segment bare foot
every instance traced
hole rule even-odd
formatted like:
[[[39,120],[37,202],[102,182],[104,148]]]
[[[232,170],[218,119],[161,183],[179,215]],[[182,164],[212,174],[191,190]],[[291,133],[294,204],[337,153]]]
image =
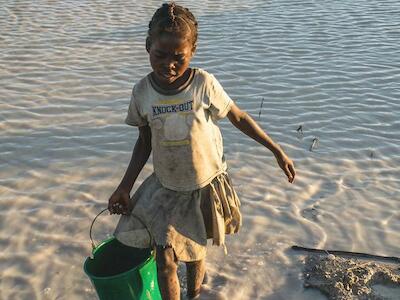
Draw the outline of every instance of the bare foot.
[[[202,285],[201,290],[201,294],[196,297],[198,298],[193,298],[189,300],[195,299],[204,300],[227,300],[227,298],[223,293],[206,286],[207,285]]]

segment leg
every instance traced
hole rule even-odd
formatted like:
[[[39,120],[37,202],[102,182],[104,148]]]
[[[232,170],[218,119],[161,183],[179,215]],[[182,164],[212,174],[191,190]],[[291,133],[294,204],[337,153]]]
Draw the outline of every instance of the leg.
[[[158,282],[161,294],[163,300],[180,300],[180,291],[179,280],[177,274],[177,263],[174,252],[172,247],[156,246],[156,259],[158,278]]]
[[[195,297],[200,294],[201,289],[201,285],[203,282],[204,277],[205,273],[205,261],[203,258],[203,260],[192,262],[188,262],[186,263],[187,273],[187,295],[189,299]]]

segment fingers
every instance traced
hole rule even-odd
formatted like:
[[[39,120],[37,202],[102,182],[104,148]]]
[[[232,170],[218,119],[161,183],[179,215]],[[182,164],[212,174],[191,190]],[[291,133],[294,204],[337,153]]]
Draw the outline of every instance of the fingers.
[[[116,214],[122,214],[124,210],[124,208],[122,204],[118,203],[114,203],[112,209],[113,213]]]
[[[129,210],[130,197],[129,194],[123,194],[122,197],[122,211],[121,213],[125,215],[128,214]]]
[[[288,167],[288,165],[285,165],[283,170],[284,170],[285,173],[287,177],[289,182],[292,182],[293,180],[293,178]]]
[[[129,208],[130,199],[128,193],[118,193],[116,194],[115,194],[110,197],[108,207],[110,214],[128,214]]]
[[[296,175],[296,171],[295,171],[293,163],[292,163],[290,164],[289,165],[289,171],[291,172],[292,178],[293,178],[291,182],[293,182],[294,179]]]
[[[294,180],[295,176],[296,173],[295,172],[294,166],[292,162],[288,162],[290,163],[285,164],[284,169],[283,169],[285,173],[288,178],[288,180],[291,184]]]
[[[115,200],[113,196],[111,196],[109,200],[108,207],[108,209],[110,213],[111,214],[115,213],[114,210],[114,208]]]
[[[120,210],[122,209],[122,205],[119,203],[118,198],[114,196],[110,198],[108,208],[110,212],[110,214],[120,214]]]

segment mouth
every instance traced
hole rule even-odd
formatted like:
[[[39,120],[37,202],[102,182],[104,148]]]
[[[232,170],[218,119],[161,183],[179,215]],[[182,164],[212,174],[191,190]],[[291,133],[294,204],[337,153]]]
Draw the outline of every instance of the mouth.
[[[165,70],[167,71],[163,71],[159,72],[160,76],[166,79],[170,79],[176,76],[176,72],[172,71],[171,71]]]
[[[170,79],[174,78],[174,75],[170,74],[161,74],[161,76],[162,78],[170,80]]]

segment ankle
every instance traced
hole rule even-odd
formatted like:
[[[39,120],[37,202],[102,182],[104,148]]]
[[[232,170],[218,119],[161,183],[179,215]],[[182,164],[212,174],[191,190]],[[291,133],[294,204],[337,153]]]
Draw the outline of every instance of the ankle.
[[[200,299],[200,297],[201,289],[200,288],[193,291],[188,291],[187,294],[187,299],[190,300]]]

